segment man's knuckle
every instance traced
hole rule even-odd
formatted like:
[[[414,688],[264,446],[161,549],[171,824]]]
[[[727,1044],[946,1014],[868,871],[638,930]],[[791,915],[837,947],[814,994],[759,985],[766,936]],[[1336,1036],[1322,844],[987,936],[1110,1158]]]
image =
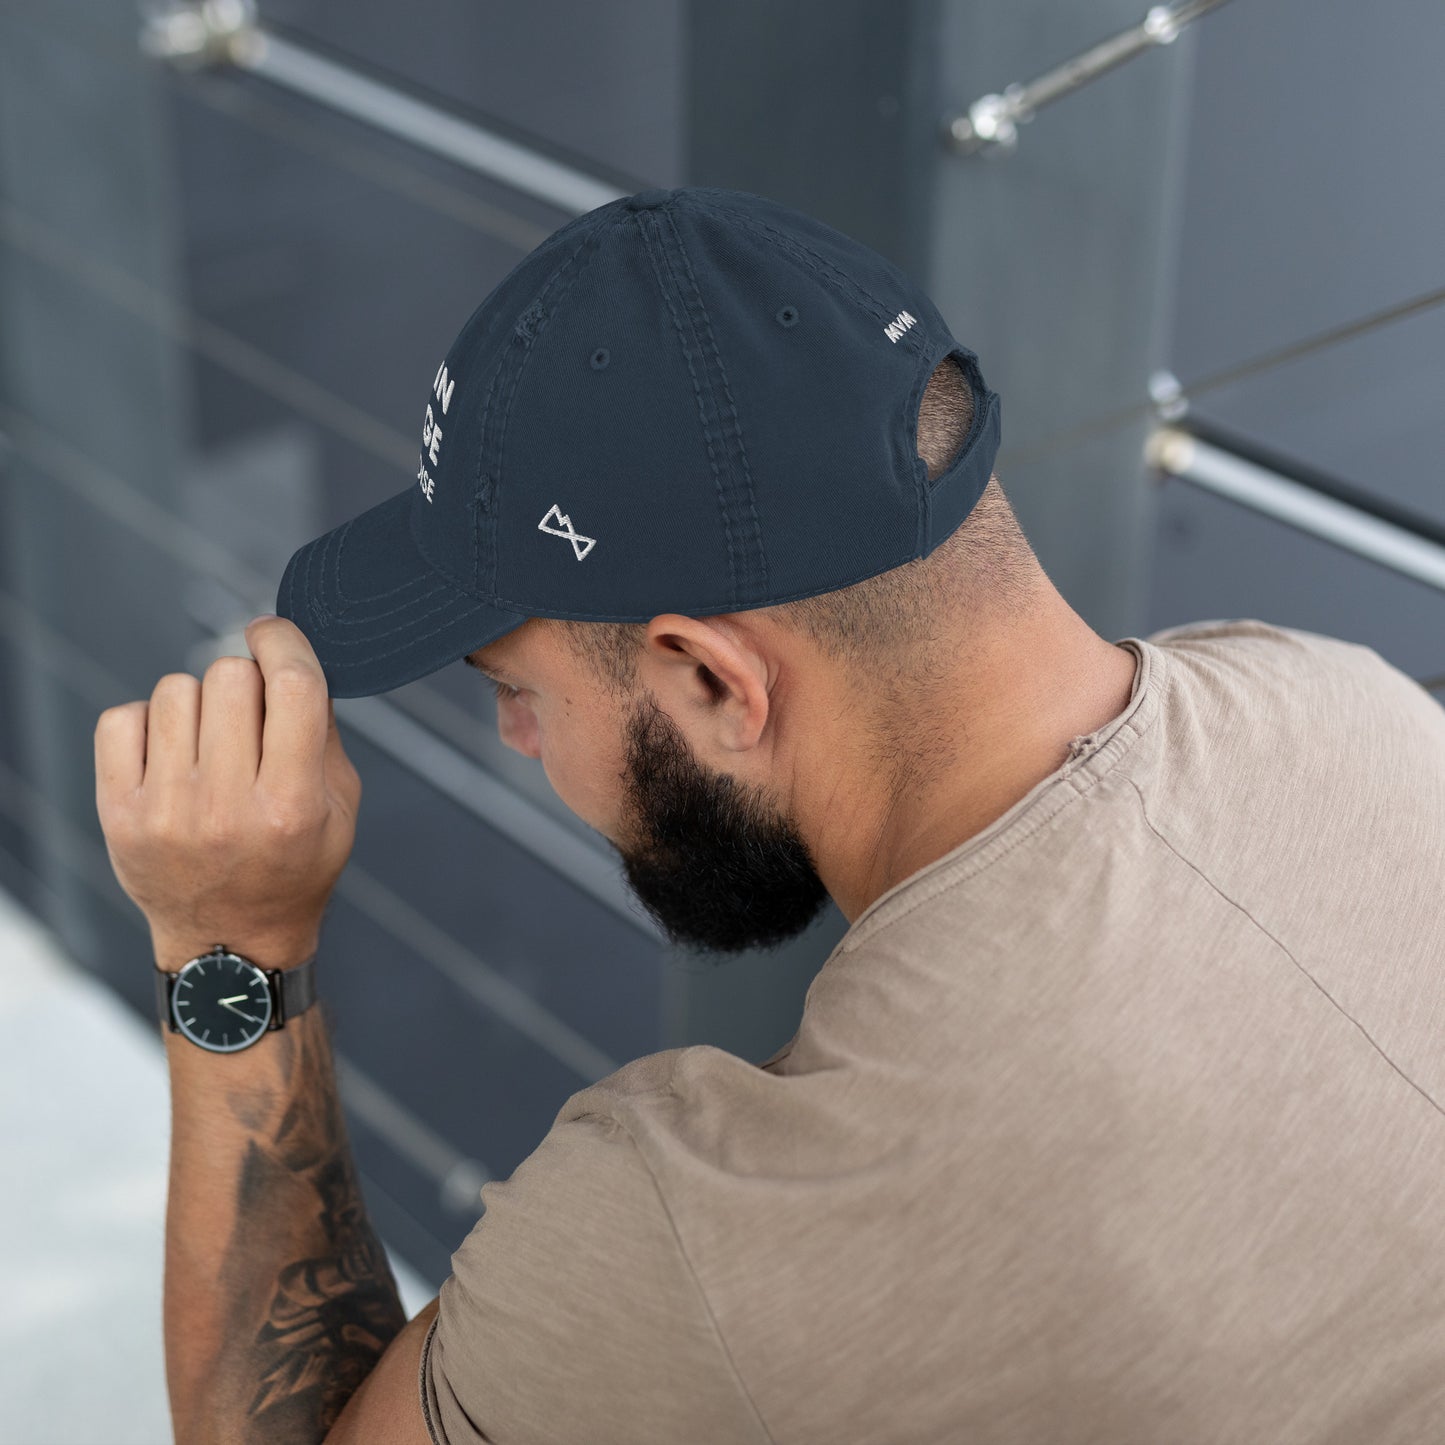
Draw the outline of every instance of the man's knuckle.
[[[218,805],[211,805],[203,808],[195,825],[199,842],[210,844],[218,843],[227,837],[233,825],[233,815],[231,809]]]
[[[157,682],[153,690],[152,697],[174,697],[179,698],[194,690],[199,690],[200,682],[192,674],[177,672],[163,675]]]
[[[302,802],[279,799],[271,802],[265,807],[262,815],[266,831],[276,837],[292,837],[302,835],[310,831],[314,825],[314,808]]]
[[[133,715],[136,709],[146,707],[145,703],[128,702],[104,709],[99,715],[96,722],[96,733],[107,732],[125,723],[129,717]]]
[[[307,698],[326,695],[323,681],[307,668],[293,665],[284,665],[273,671],[268,680],[268,687],[286,695]]]
[[[259,677],[259,666],[251,659],[230,655],[217,657],[206,669],[206,681],[221,680],[228,682],[247,682]]]
[[[115,844],[130,845],[139,835],[139,827],[134,811],[124,799],[107,798],[99,805],[98,811],[106,837]]]
[[[181,841],[193,826],[180,807],[169,801],[157,801],[146,810],[143,821],[140,825],[146,837],[160,844],[169,844]]]

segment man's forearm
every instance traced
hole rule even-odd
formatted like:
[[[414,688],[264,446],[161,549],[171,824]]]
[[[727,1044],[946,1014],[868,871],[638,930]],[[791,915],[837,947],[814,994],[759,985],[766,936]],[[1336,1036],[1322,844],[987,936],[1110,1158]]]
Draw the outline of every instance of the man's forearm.
[[[316,1445],[406,1321],[388,1261],[364,1211],[341,1112],[327,1027],[318,1004],[238,1054],[207,1054],[179,1035],[166,1033],[172,1092],[172,1135],[166,1233],[164,1320],[168,1389],[178,1445],[263,1440],[270,1445]]]

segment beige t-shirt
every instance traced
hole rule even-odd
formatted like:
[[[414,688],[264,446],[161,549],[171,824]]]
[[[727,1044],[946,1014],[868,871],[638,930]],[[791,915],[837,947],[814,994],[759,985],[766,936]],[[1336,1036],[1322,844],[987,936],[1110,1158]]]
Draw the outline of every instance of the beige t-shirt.
[[[1440,1445],[1445,1421],[1445,709],[1368,647],[1253,620],[1209,621],[1120,641],[1140,656],[1131,703],[995,823],[877,898],[855,921],[812,983],[794,1041],[761,1067],[707,1045],[643,1057],[569,1099],[535,1152],[505,1181],[484,1186],[485,1214],[457,1250],[420,1370],[422,1402],[438,1445],[774,1443],[778,1445]]]

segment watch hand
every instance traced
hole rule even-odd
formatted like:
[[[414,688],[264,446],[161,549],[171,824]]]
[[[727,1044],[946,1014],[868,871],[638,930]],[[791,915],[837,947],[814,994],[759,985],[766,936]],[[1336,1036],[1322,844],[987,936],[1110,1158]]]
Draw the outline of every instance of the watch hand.
[[[223,999],[218,1001],[242,1018],[249,1022],[259,1022],[259,1019],[246,1014],[239,1009],[235,1007],[233,1001],[229,999]],[[236,996],[244,999],[247,995]]]
[[[244,993],[240,995],[236,995],[229,998],[218,1000],[222,1005],[229,1005],[243,1001],[249,996]]]

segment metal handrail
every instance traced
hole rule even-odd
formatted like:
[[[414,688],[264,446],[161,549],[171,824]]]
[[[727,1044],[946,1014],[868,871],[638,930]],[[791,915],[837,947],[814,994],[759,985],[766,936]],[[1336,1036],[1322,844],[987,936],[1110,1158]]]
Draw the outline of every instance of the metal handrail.
[[[206,0],[202,3],[168,3],[144,15],[139,43],[144,52],[184,70],[231,65],[576,216],[629,194],[597,178],[328,59],[261,26],[252,0]]]
[[[964,113],[947,117],[942,124],[942,137],[947,147],[962,155],[1013,150],[1017,145],[1019,125],[1032,119],[1037,110],[1068,94],[1143,51],[1173,42],[1184,26],[1227,0],[1178,0],[1176,4],[1155,5],[1137,25],[1099,43],[1027,84],[1011,83],[1001,94],[991,93],[978,99]]]
[[[1146,440],[1145,457],[1150,466],[1162,473],[1193,484],[1435,588],[1445,591],[1445,547],[1419,534],[1375,516],[1206,441],[1180,428],[1165,426],[1154,431]]]

